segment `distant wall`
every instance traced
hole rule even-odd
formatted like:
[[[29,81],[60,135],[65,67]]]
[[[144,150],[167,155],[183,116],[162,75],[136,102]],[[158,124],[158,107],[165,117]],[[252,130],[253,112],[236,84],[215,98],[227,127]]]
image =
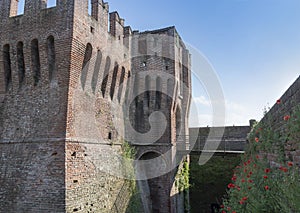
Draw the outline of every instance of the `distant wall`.
[[[266,122],[269,118],[269,120],[274,126],[275,129],[282,128],[285,124],[284,119],[283,119],[285,115],[291,115],[291,114],[296,106],[299,106],[300,102],[300,75],[297,79],[281,97],[279,100],[280,100],[280,104],[274,104],[272,108],[268,111],[266,115],[261,121],[262,122]]]
[[[191,147],[191,149],[195,151],[198,150],[202,150],[204,146],[208,139],[209,134],[213,137],[209,139],[212,140],[221,140],[221,142],[218,148],[218,150],[225,150],[223,149],[237,151],[244,150],[244,148],[247,142],[247,134],[250,132],[251,128],[250,126],[227,126],[229,127],[210,127],[194,128],[190,128],[189,131],[189,135]],[[215,132],[219,132],[223,128],[224,128],[224,133],[221,139],[216,133],[216,137],[214,137],[215,133]]]

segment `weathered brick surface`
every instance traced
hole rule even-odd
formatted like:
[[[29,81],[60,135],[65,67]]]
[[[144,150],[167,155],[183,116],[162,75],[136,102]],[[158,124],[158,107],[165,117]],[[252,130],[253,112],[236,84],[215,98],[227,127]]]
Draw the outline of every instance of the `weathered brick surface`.
[[[66,123],[68,80],[68,73],[70,61],[71,34],[72,16],[71,4],[60,4],[55,8],[41,10],[32,8],[33,1],[26,1],[28,6],[24,15],[9,18],[9,11],[10,1],[0,1],[1,16],[0,47],[0,78],[1,82],[0,97],[1,112],[0,121],[0,181],[1,185],[0,194],[0,212],[65,212],[65,154],[64,141],[66,129]],[[54,36],[56,52],[56,67],[58,71],[50,82],[46,53],[47,45],[47,39],[50,35]],[[37,39],[39,44],[40,62],[40,81],[34,87],[31,56],[31,43],[32,39]],[[5,85],[3,59],[3,45],[10,45],[10,52],[12,79],[9,89],[5,92]],[[25,78],[22,84],[19,83],[17,56],[17,42],[23,42],[25,73]],[[15,11],[11,15],[15,15]]]
[[[1,192],[0,195],[0,208],[1,212],[65,212],[65,179],[64,142],[38,142],[40,141],[30,142],[23,141],[22,143],[9,143],[1,144],[0,173]]]
[[[131,124],[135,127],[137,134],[131,135],[132,139],[136,145],[138,151],[137,156],[138,159],[149,158],[153,158],[157,155],[162,156],[168,169],[177,164],[176,160],[182,159],[176,159],[177,149],[176,143],[178,137],[188,135],[188,118],[189,104],[191,93],[190,59],[189,54],[179,35],[174,27],[171,27],[163,29],[139,33],[134,31],[132,39],[132,73],[134,76],[133,88],[135,93],[131,94],[131,111],[130,118]],[[175,169],[160,177],[149,180],[150,190],[150,195],[152,202],[152,210],[155,212],[180,212],[184,211],[182,203],[176,203],[177,195],[171,196],[172,187],[177,170]],[[164,117],[162,120],[155,120],[150,127],[150,115],[157,111],[161,112]],[[161,135],[161,137],[157,137],[162,129],[164,130]],[[142,139],[137,135],[143,134]],[[164,129],[164,121],[166,124],[166,129]],[[144,145],[146,141],[151,144]],[[153,129],[153,134],[148,133]],[[149,167],[147,171],[152,171]],[[181,208],[176,207],[181,206]]]
[[[251,126],[227,126],[225,127],[210,127],[194,128],[190,128],[189,131],[189,135],[191,147],[190,146],[191,150],[198,151],[203,150],[205,143],[210,142],[206,140],[219,140],[220,142],[219,147],[218,145],[217,150],[238,151],[242,151],[244,150],[247,143],[247,137],[251,130]],[[219,133],[221,130],[224,131],[224,134],[220,136]]]
[[[300,105],[300,77],[299,77],[280,98],[280,104],[274,104],[268,112],[261,121],[262,124],[266,123],[267,125],[271,125],[275,132],[279,133],[291,131],[287,125],[287,121],[284,120],[284,116],[292,115],[294,109]],[[298,135],[294,135],[293,140],[290,140],[285,143],[285,153],[286,159],[293,162],[300,167],[300,160],[299,133]],[[268,154],[268,157],[271,162],[276,163],[277,156],[273,154]],[[296,134],[298,133],[293,133]]]
[[[120,191],[124,190],[124,178],[114,175],[114,171],[122,171],[121,146],[124,140],[123,135],[127,136],[124,121],[130,121],[134,127],[136,120],[131,120],[138,111],[134,107],[129,117],[124,117],[123,110],[124,100],[132,97],[132,88],[136,74],[153,70],[159,70],[170,74],[173,78],[169,88],[171,96],[162,95],[160,109],[167,119],[167,128],[162,137],[153,146],[137,146],[138,158],[152,151],[162,154],[171,150],[167,157],[168,165],[173,165],[176,153],[176,137],[180,134],[187,134],[187,120],[191,90],[190,61],[189,54],[174,27],[144,33],[132,32],[130,27],[124,27],[124,20],[115,12],[109,14],[108,5],[101,0],[92,0],[92,14],[88,16],[88,0],[57,0],[56,7],[46,8],[45,0],[26,0],[24,14],[16,16],[16,1],[4,0],[0,2],[0,39],[0,184],[0,211],[9,212],[110,212],[119,202]],[[153,194],[158,194],[156,203],[162,212],[174,212],[175,206],[171,206],[170,196],[175,170],[149,184]],[[137,53],[138,41],[148,34],[167,34],[166,40],[160,40],[160,49],[156,49],[157,56],[152,54],[146,56],[149,67],[143,71],[140,66],[144,57]],[[155,92],[151,92],[150,101],[153,107],[144,111],[140,116],[142,131],[147,131],[149,127],[147,120],[150,113],[154,112]],[[162,78],[161,84],[163,93],[168,94],[168,80]],[[140,86],[145,87],[144,75],[140,75]],[[103,79],[108,80],[104,91],[103,87]],[[23,57],[21,53],[20,44],[23,44]],[[152,80],[156,79],[156,75],[150,74]],[[54,46],[48,43],[54,38]],[[178,89],[185,83],[186,89]],[[160,128],[160,123],[156,123],[156,129]]]

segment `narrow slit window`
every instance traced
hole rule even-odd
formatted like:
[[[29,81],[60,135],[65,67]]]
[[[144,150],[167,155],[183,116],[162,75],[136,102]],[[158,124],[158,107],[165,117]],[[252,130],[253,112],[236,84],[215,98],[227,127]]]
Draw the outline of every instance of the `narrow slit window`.
[[[5,84],[5,88],[6,92],[8,91],[10,86],[11,86],[12,80],[11,63],[10,52],[10,48],[9,44],[5,44],[3,48],[3,54],[4,70]]]
[[[138,72],[137,75],[136,73],[134,77],[134,81],[133,96],[135,97],[134,101],[135,99],[135,106],[137,109],[138,105],[138,99],[139,91],[140,81],[139,77],[140,79]]]
[[[116,84],[118,72],[119,67],[117,63],[115,63],[114,71],[113,73],[111,86],[110,91],[110,95],[112,101],[113,99],[116,87]]]
[[[87,80],[87,76],[89,68],[89,63],[91,59],[92,55],[92,53],[93,49],[91,44],[89,42],[86,47],[85,52],[84,58],[82,66],[81,81],[81,85],[83,89],[85,88],[86,80]]]
[[[145,100],[147,104],[148,107],[150,107],[150,93],[151,83],[151,79],[149,75],[147,75],[145,81],[145,91],[146,89],[145,94],[145,99],[147,100]]]
[[[105,96],[105,95],[107,87],[108,80],[109,76],[109,72],[111,63],[111,60],[108,56],[106,59],[106,62],[102,80],[101,88],[103,99]]]
[[[93,91],[94,95],[95,94],[98,81],[100,70],[102,58],[102,54],[100,50],[97,51],[97,56],[95,64],[94,71],[91,83],[91,87]]]
[[[41,75],[40,64],[39,46],[38,40],[37,39],[33,39],[31,43],[31,63],[33,74],[34,82],[34,86],[37,86],[40,80]]]
[[[23,42],[18,42],[17,47],[17,61],[18,69],[19,83],[20,88],[23,85],[25,77],[25,66],[24,57]]]
[[[156,96],[155,105],[156,109],[161,109],[161,103],[162,93],[161,91],[162,87],[161,82],[161,78],[159,77],[157,77],[156,82]]]
[[[129,93],[131,86],[131,75],[130,71],[128,71],[127,80],[126,90],[125,95],[125,103],[128,104],[129,94]]]
[[[118,99],[119,103],[120,103],[122,95],[124,85],[122,84],[124,84],[125,76],[126,72],[124,67],[122,67],[121,75],[119,85],[118,95]]]
[[[168,103],[171,103],[173,98],[173,94],[174,90],[173,92],[174,88],[174,84],[172,79],[168,79],[167,84],[167,99]]]
[[[49,76],[49,80],[50,82],[54,79],[56,78],[56,58],[55,49],[54,38],[53,36],[49,36],[47,40],[47,54],[48,62]]]

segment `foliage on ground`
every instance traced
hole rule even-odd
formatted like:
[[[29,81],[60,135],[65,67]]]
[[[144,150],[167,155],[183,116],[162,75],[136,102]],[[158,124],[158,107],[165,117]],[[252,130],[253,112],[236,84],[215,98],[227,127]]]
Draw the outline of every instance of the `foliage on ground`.
[[[208,161],[205,165],[201,166],[198,164],[199,156],[192,155],[190,165],[190,197],[191,213],[203,213],[210,212],[210,207],[211,203],[216,203],[221,202],[222,198],[226,192],[226,187],[233,173],[232,171],[235,167],[240,161],[240,157],[236,156],[231,156],[227,155],[223,156],[215,156]]]
[[[300,212],[300,186],[299,167],[292,161],[290,153],[299,149],[300,137],[300,107],[297,107],[291,115],[284,115],[283,120],[282,129],[274,129],[272,122],[272,118],[269,118],[263,122],[255,126],[249,135],[249,145],[244,156],[242,158],[242,163],[235,168],[231,183],[228,184],[227,197],[224,199],[221,211],[223,213],[231,212],[232,213],[244,213],[253,212],[257,213],[264,212],[282,212],[280,213]]]

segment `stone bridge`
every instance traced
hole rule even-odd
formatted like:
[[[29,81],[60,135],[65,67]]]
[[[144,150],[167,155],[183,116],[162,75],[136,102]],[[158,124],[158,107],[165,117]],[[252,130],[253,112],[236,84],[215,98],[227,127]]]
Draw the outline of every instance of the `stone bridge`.
[[[177,143],[178,150],[184,152],[188,152],[191,154],[200,154],[204,152],[208,153],[213,152],[217,154],[243,154],[247,144],[247,135],[251,130],[251,126],[229,126],[225,127],[211,127],[189,128],[189,135],[182,136],[178,136]],[[216,149],[210,148],[205,148],[205,144],[214,144],[212,143],[219,144]],[[220,135],[219,133],[223,131],[225,132]]]

